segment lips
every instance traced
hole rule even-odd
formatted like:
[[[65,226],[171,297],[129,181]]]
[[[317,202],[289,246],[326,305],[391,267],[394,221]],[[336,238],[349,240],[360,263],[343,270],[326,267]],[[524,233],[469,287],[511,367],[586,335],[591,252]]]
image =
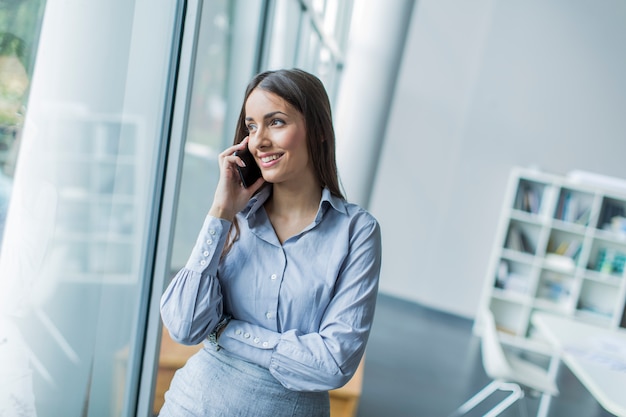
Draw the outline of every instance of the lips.
[[[264,163],[269,163],[280,158],[283,155],[281,154],[273,154],[271,155],[267,155],[260,158],[260,160]]]

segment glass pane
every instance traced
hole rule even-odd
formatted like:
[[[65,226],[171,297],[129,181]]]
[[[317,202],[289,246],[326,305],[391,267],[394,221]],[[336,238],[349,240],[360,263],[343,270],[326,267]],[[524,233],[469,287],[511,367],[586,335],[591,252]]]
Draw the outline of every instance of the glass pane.
[[[69,4],[62,0],[47,0],[41,26],[31,25],[30,39],[41,33],[33,72],[27,72],[30,89],[23,127],[10,144],[3,163],[4,181],[11,189],[0,262],[0,415],[49,416],[134,416],[139,362],[141,356],[149,274],[146,268],[153,249],[148,243],[154,219],[158,163],[162,153],[162,130],[167,101],[170,60],[177,54],[171,50],[178,2],[174,0],[94,0]],[[5,3],[30,5],[34,0]]]
[[[179,269],[184,265],[190,252],[198,230],[208,209],[218,176],[217,157],[224,145],[225,117],[227,106],[228,64],[231,51],[229,39],[232,28],[231,10],[227,0],[205,2],[202,12],[190,108],[180,192],[180,200],[186,202],[178,207],[177,219],[173,251],[172,268]]]
[[[290,67],[294,65],[297,49],[298,35],[300,28],[300,21],[303,13],[302,8],[298,0],[279,0],[275,2],[275,9],[272,24],[270,28],[268,54],[268,69],[277,69],[285,67]]]

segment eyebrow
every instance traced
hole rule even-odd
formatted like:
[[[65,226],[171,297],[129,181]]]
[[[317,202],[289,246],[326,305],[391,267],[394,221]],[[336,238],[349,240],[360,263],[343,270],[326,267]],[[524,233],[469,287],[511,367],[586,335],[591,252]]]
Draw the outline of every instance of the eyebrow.
[[[288,117],[289,116],[285,113],[280,111],[274,111],[276,112],[271,112],[265,115],[264,115],[263,119],[266,120],[273,117],[278,114],[281,114]],[[247,121],[252,121],[255,120],[251,117],[248,116],[244,118]]]

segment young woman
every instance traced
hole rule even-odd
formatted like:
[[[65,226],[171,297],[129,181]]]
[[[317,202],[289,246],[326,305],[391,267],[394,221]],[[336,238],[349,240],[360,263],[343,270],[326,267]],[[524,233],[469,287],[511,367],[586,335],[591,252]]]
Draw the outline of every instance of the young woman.
[[[320,80],[305,71],[294,69],[264,72],[256,76],[247,87],[233,145],[219,155],[220,177],[212,204],[187,264],[173,279],[161,300],[161,316],[172,338],[182,344],[196,344],[203,340],[206,345],[177,372],[166,395],[160,417],[199,416],[242,417],[329,416],[328,390],[345,385],[356,371],[365,349],[374,313],[381,262],[381,240],[379,224],[367,211],[346,201],[340,190],[335,159],[335,140],[329,100]],[[244,151],[248,147],[263,176],[246,188],[242,185],[238,169],[246,164],[234,153]]]

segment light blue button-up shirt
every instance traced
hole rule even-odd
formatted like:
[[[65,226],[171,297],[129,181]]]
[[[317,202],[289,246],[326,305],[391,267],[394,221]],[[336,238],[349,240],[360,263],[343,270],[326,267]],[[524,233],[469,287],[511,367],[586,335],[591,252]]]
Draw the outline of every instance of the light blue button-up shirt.
[[[280,244],[263,206],[271,192],[271,186],[267,185],[251,199],[246,208],[237,215],[241,235],[226,256],[221,256],[231,225],[229,221],[207,216],[187,264],[174,278],[161,298],[161,313],[163,321],[173,339],[183,344],[195,344],[205,339],[226,313],[234,317],[220,334],[219,345],[229,354],[265,367],[287,388],[302,391],[317,391],[337,388],[345,384],[355,372],[363,355],[373,319],[381,264],[381,237],[379,224],[371,214],[358,206],[331,195],[328,189],[324,190],[315,220],[300,233]]]

